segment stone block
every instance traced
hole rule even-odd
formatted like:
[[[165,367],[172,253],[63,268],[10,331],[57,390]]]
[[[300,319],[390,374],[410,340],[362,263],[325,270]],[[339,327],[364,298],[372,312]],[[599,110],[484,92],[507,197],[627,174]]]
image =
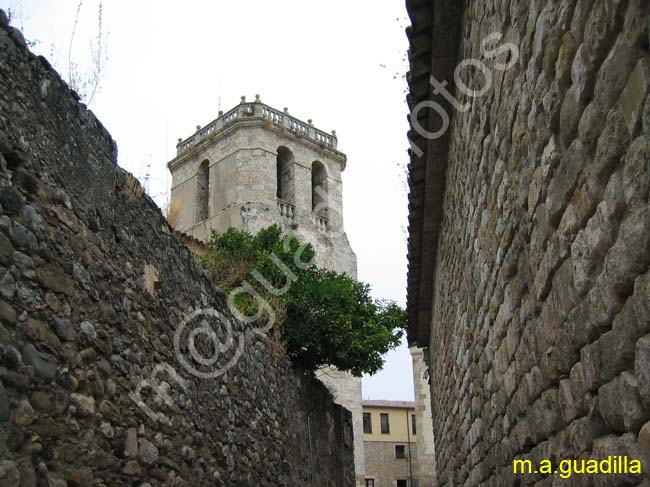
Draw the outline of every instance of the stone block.
[[[571,68],[576,51],[578,47],[576,40],[571,32],[565,32],[562,37],[561,45],[555,63],[555,79],[559,81],[562,86],[567,86],[571,81]]]
[[[589,146],[596,146],[598,139],[605,127],[607,118],[607,111],[599,104],[593,101],[588,104],[581,117],[578,127],[578,136],[582,142]]]
[[[598,409],[600,414],[608,425],[615,430],[623,433],[629,431],[638,432],[641,427],[650,417],[650,411],[644,408],[641,402],[638,385],[636,378],[631,372],[624,372],[612,381],[599,388],[598,395]]]
[[[636,48],[628,46],[623,37],[618,37],[601,66],[598,72],[597,79],[594,91],[594,101],[598,103],[606,114],[614,104],[625,87],[628,77],[633,70],[638,60],[642,55],[642,51]]]
[[[638,446],[636,434],[628,433],[619,436],[610,435],[599,438],[594,441],[593,450],[591,458],[599,461],[611,457],[623,456],[628,458],[628,460],[638,459],[640,455],[640,450]],[[618,473],[611,472],[612,474],[594,476],[594,487],[607,487],[613,485],[636,485],[642,481],[642,475],[628,472]]]
[[[650,57],[644,57],[638,61],[634,69],[630,75],[626,85],[620,97],[620,103],[622,107],[625,120],[630,135],[634,134],[642,115],[646,98],[650,92]]]
[[[624,199],[627,206],[634,208],[646,205],[650,191],[650,138],[645,135],[641,135],[634,140],[630,146],[625,158],[625,163],[622,174],[623,178]]]
[[[561,412],[563,419],[566,424],[570,424],[578,415],[579,411],[573,398],[573,394],[570,379],[564,379],[560,381],[558,392],[558,398]]]
[[[608,180],[611,175],[619,165],[629,145],[630,137],[620,105],[615,105],[610,111],[607,116],[607,121],[605,127],[598,140],[594,162],[588,169],[590,176],[598,178],[603,182]]]
[[[634,370],[638,383],[638,387],[641,400],[646,409],[650,409],[650,334],[640,338],[636,344],[635,353]]]
[[[605,261],[603,274],[609,286],[621,295],[627,295],[631,293],[634,283],[634,279],[642,272],[646,270],[650,261],[650,207],[645,206],[636,209],[623,221],[620,227],[617,240],[608,253]]]
[[[575,420],[569,425],[568,430],[570,447],[573,454],[579,454],[583,452],[591,450],[594,440],[600,436],[606,429],[606,427],[601,418],[597,415],[589,415]]]
[[[570,200],[577,185],[579,176],[582,171],[590,162],[590,158],[583,144],[580,140],[575,140],[571,145],[566,153],[562,156],[555,174],[549,185],[546,201],[546,205],[551,225],[557,227],[564,211]]]
[[[641,454],[642,469],[646,472],[650,471],[650,422],[646,422],[643,426],[639,432],[638,438],[639,450]],[[646,473],[646,477],[648,476]]]

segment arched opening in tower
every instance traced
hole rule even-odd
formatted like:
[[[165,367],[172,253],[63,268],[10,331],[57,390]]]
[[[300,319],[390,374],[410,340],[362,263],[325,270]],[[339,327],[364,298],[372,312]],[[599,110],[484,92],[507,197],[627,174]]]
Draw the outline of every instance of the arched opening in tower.
[[[203,160],[200,165],[197,174],[196,206],[196,224],[208,218],[209,214],[209,188],[210,184],[209,179],[209,160]]]
[[[312,211],[317,215],[324,218],[328,218],[328,208],[329,204],[328,199],[328,180],[327,171],[324,165],[318,161],[312,163]]]
[[[279,147],[277,153],[277,190],[276,194],[278,199],[293,205],[295,199],[294,176],[294,157],[292,152],[286,147]]]

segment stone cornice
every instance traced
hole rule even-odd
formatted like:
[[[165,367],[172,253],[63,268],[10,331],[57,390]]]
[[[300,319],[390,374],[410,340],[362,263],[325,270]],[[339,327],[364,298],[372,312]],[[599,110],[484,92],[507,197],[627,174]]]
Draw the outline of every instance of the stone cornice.
[[[177,156],[167,164],[170,169],[175,166],[192,157],[193,153],[221,139],[240,127],[261,126],[266,129],[275,131],[287,137],[324,153],[341,164],[341,170],[345,169],[347,159],[344,153],[337,150],[338,141],[335,130],[329,134],[313,126],[310,119],[307,123],[289,115],[286,109],[282,112],[260,102],[258,97],[255,102],[247,103],[242,96],[242,102],[237,106],[226,113],[220,112],[219,117],[204,127],[197,127],[197,131],[185,140],[179,139],[177,146]]]

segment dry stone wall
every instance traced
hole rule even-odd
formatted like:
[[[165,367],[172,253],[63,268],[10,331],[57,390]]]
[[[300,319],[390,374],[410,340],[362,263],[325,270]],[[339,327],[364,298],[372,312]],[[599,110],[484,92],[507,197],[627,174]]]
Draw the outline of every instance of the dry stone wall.
[[[335,487],[354,485],[351,413],[333,403],[331,395],[314,377],[294,371],[275,343],[230,318],[223,296],[212,285],[187,248],[175,238],[164,218],[133,177],[116,166],[116,146],[102,125],[75,97],[45,59],[30,54],[20,32],[8,26],[6,15],[0,10],[0,483],[3,487],[56,486],[273,486],[318,485]],[[223,327],[216,330],[218,340],[225,344],[229,325],[234,345],[244,341],[240,356],[222,376],[198,378],[178,358],[187,355],[189,341],[181,335],[178,348],[184,355],[176,354],[174,341],[178,328],[190,311],[209,308],[221,313]],[[219,361],[202,372],[225,370]],[[224,358],[236,358],[234,348],[222,353]],[[207,343],[197,338],[196,345],[203,353]]]
[[[455,88],[457,102],[471,104],[466,112],[453,111],[441,225],[435,261],[435,282],[429,353],[438,478],[441,485],[649,485],[642,475],[576,476],[570,481],[543,475],[513,476],[512,459],[600,459],[610,455],[625,455],[642,460],[646,474],[650,473],[650,138],[650,4],[643,0],[501,0],[464,2],[458,60],[479,59],[490,68],[491,81],[485,94],[472,99]],[[511,69],[499,70],[482,54],[482,40],[495,31],[518,49],[518,60]],[[461,78],[477,91],[485,88],[485,77],[464,68]]]

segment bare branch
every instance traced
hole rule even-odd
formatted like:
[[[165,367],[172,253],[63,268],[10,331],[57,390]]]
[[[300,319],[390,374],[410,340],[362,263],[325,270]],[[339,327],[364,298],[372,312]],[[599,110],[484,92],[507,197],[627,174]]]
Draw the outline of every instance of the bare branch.
[[[76,34],[77,28],[79,21],[81,9],[83,4],[83,0],[80,0],[77,7],[70,40],[69,44],[68,55],[68,80],[72,88],[78,91],[78,74],[76,66],[72,60],[72,52],[74,43],[74,39]]]
[[[103,2],[100,0],[98,10],[98,28],[96,40],[96,44],[91,42],[92,70],[90,74],[90,93],[88,97],[87,103],[90,104],[99,90],[105,62],[107,59],[107,54],[102,50],[104,49],[103,44]]]
[[[94,39],[90,41],[90,66],[81,72],[78,63],[74,62],[73,53],[73,46],[80,20],[80,13],[83,6],[83,0],[79,0],[77,7],[71,35],[68,53],[68,81],[71,88],[77,92],[82,100],[87,104],[91,104],[97,94],[100,90],[105,67],[108,59],[106,38],[107,36],[104,31],[103,18],[103,0],[99,0],[98,4],[97,29],[97,33]]]

